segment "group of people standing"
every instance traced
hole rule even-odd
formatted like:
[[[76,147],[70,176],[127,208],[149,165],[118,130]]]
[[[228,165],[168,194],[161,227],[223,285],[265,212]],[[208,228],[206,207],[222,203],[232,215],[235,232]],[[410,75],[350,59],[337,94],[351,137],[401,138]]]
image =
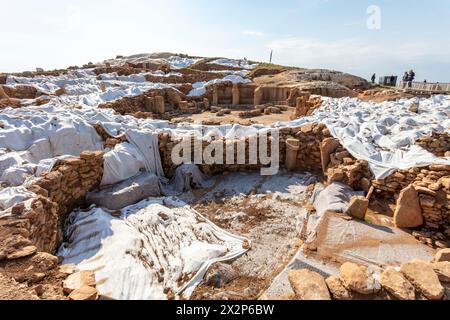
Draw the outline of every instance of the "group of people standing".
[[[406,84],[407,84],[410,89],[412,87],[412,83],[415,79],[416,75],[414,71],[412,70],[408,71],[410,72],[405,72],[405,73],[402,80],[403,80],[404,86],[405,88]]]

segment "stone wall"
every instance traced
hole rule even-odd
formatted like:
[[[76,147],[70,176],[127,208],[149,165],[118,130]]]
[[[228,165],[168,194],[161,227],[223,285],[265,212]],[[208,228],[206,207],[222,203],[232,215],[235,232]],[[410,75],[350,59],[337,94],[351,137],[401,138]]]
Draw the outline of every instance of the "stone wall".
[[[431,153],[439,157],[450,157],[450,135],[447,133],[438,133],[434,132],[431,136],[419,139],[416,144],[420,146]]]
[[[99,185],[103,174],[103,152],[83,152],[79,158],[72,158],[59,161],[51,172],[38,179],[33,185],[26,187],[31,191],[37,194],[37,197],[16,205],[11,210],[11,215],[0,219],[0,260],[13,260],[31,255],[37,252],[43,252],[54,253],[61,243],[64,225],[67,215],[77,207],[83,204],[85,195]]]
[[[386,179],[379,181],[373,181],[374,186],[380,195],[397,195],[408,186],[413,185],[418,193],[424,219],[425,219],[425,227],[431,230],[441,230],[447,233],[450,226],[450,166],[440,165],[434,165],[429,167],[419,168],[413,168],[409,170],[398,171]]]

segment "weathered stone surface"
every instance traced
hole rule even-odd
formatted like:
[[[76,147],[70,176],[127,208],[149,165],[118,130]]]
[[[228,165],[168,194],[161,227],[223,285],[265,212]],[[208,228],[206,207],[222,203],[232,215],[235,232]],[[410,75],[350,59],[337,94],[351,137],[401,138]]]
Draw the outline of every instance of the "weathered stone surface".
[[[352,300],[353,296],[352,292],[350,291],[343,285],[342,280],[336,277],[330,277],[326,279],[326,283],[331,294],[334,300]]]
[[[93,271],[82,271],[70,275],[63,283],[63,286],[64,292],[69,294],[76,290],[80,289],[84,286],[95,287],[96,285],[95,275]]]
[[[379,285],[377,282],[369,272],[366,266],[359,266],[355,264],[351,263],[345,263],[340,267],[341,276],[344,286],[348,289],[360,294],[367,295],[377,293],[380,289]]]
[[[392,269],[390,269],[383,272],[380,279],[380,282],[383,288],[387,291],[393,296],[397,299],[402,300],[415,300],[415,290],[412,284],[404,277],[402,273]]]
[[[207,273],[205,277],[205,284],[212,286],[216,288],[221,288],[228,283],[235,279],[237,275],[232,266],[222,263],[217,263],[210,268]]]
[[[438,262],[432,264],[433,269],[438,276],[439,280],[442,282],[449,283],[450,281],[450,262]]]
[[[47,271],[55,268],[58,264],[58,258],[55,256],[48,253],[43,252],[39,252],[31,258],[31,261],[35,267],[42,271]]]
[[[369,204],[369,200],[362,196],[356,196],[351,199],[349,206],[346,213],[355,218],[362,220],[364,220],[368,209]]]
[[[310,271],[306,269],[300,270],[293,270],[289,272],[289,280],[298,300],[331,300],[330,294],[326,283],[324,279],[320,274]]]
[[[405,264],[401,267],[401,271],[406,278],[408,280],[413,284],[417,291],[419,291],[422,295],[428,299],[433,300],[441,300],[444,294],[444,289],[441,284],[437,275],[434,271],[430,263],[418,260],[416,260]]]
[[[445,249],[439,250],[435,256],[433,261],[436,262],[443,262],[445,261],[450,262],[450,248]]]
[[[72,274],[73,274],[78,271],[76,265],[72,264],[67,264],[59,267],[59,272],[68,276]]]
[[[424,224],[424,219],[422,213],[422,209],[419,201],[418,194],[413,185],[410,186],[402,190],[400,194],[394,216],[395,225],[400,228],[413,228],[418,227]]]
[[[31,245],[32,246],[27,246],[19,249],[7,255],[6,259],[9,260],[10,260],[18,259],[30,256],[37,252],[37,248],[36,247]]]
[[[96,288],[95,287],[87,286],[85,285],[78,289],[71,292],[68,299],[72,300],[89,301],[94,300],[98,300],[98,292]]]

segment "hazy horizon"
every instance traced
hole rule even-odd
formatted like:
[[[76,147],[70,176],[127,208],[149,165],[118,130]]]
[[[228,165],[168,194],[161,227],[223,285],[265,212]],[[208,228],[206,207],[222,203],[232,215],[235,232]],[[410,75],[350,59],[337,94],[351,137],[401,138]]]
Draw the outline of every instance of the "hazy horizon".
[[[4,27],[0,30],[3,48],[0,63],[0,72],[30,71],[40,67],[48,70],[101,61],[120,55],[159,52],[173,52],[199,56],[239,58],[268,62],[270,51],[274,51],[273,63],[298,67],[332,69],[354,74],[368,79],[374,72],[378,76],[394,74],[400,76],[407,70],[414,69],[419,80],[450,82],[450,46],[448,31],[450,27],[450,4],[448,0],[432,0],[425,2],[399,1],[335,0],[287,0],[281,4],[268,1],[240,1],[172,0],[164,1],[122,0],[102,1],[72,0],[63,2],[57,1],[43,1],[19,0],[8,4],[8,9],[0,12]]]

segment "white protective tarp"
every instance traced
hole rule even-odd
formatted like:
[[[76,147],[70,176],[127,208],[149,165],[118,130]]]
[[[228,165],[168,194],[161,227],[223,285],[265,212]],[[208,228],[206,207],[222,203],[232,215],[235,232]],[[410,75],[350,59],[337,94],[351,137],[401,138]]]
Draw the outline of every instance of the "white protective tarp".
[[[36,197],[34,193],[29,191],[24,187],[10,187],[0,190],[0,210],[5,210],[10,208],[17,204],[21,203],[29,199]]]
[[[93,208],[84,212],[75,212],[69,217],[70,223],[66,236],[68,241],[61,246],[58,255],[64,258],[63,264],[75,263],[80,270],[94,270],[96,275],[97,288],[102,296],[124,300],[162,300],[167,299],[166,293],[170,291],[181,297],[188,299],[197,285],[201,282],[209,267],[216,262],[234,259],[246,252],[243,246],[244,238],[233,235],[219,228],[183,203],[171,198],[147,200],[122,210],[122,218],[114,218],[103,209]],[[179,282],[179,278],[186,281]]]

